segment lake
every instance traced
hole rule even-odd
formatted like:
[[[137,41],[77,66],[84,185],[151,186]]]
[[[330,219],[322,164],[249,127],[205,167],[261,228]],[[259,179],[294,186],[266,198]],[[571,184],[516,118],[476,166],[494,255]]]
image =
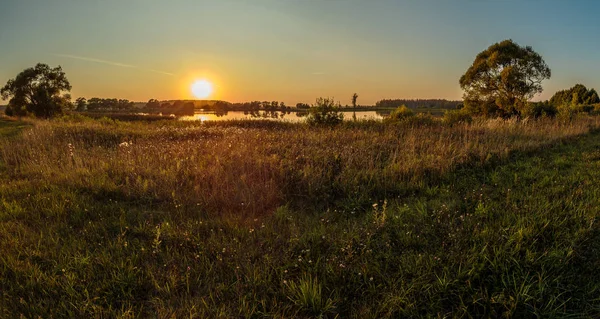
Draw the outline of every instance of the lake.
[[[284,112],[274,111],[276,112],[263,111],[255,112],[255,114],[251,114],[247,112],[239,111],[229,111],[224,113],[208,112],[197,112],[192,116],[186,116],[180,117],[181,120],[192,121],[213,121],[236,120],[268,119],[288,121],[291,122],[298,122],[305,121],[308,114],[307,112]],[[353,120],[353,114],[356,114],[356,118],[360,120],[372,119],[379,120],[384,117],[379,112],[373,111],[358,111],[354,112],[350,111],[342,111],[345,120]]]

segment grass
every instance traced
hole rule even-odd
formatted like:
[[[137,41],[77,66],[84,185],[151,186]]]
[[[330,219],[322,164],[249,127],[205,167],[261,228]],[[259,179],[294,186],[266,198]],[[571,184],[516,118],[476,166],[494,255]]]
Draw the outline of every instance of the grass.
[[[0,136],[2,137],[6,137],[8,138],[13,137],[19,133],[25,128],[30,126],[31,124],[29,123],[7,118],[0,118]]]
[[[439,317],[488,318],[509,317],[600,317],[600,286],[596,270],[600,264],[600,229],[597,222],[600,197],[596,185],[600,177],[600,136],[597,118],[580,118],[571,122],[543,121],[482,121],[453,125],[362,122],[346,123],[336,128],[315,128],[300,124],[265,122],[186,123],[171,121],[147,123],[69,118],[50,121],[32,121],[32,126],[0,140],[0,160],[5,164],[0,183],[0,255],[0,317],[108,317],[131,318],[158,317],[274,317],[352,317],[356,318]]]

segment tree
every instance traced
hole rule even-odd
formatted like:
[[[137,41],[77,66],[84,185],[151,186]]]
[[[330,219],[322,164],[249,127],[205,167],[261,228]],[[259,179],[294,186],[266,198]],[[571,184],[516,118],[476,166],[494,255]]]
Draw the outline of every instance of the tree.
[[[160,103],[157,99],[150,99],[146,104],[146,108],[152,109],[156,109],[160,108],[161,104]]]
[[[352,97],[352,104],[355,109],[357,105],[357,100],[358,96],[357,93],[354,93]]]
[[[339,101],[336,105],[334,99],[326,98],[317,98],[316,103],[310,107],[307,122],[312,125],[335,125],[340,124],[343,120],[343,114],[340,110],[340,106]]]
[[[577,84],[569,89],[556,92],[551,98],[549,102],[553,105],[557,107],[566,106],[571,106],[588,105],[600,103],[600,99],[597,93],[593,88],[588,90],[583,84]]]
[[[70,91],[71,86],[60,66],[51,69],[47,64],[38,63],[35,67],[26,69],[17,75],[15,79],[10,79],[7,83],[0,91],[1,97],[5,100],[10,98],[7,109],[7,114],[10,112],[15,115],[22,116],[30,113],[38,117],[49,118],[61,113],[70,105],[70,97],[66,92]]]
[[[484,109],[495,109],[490,104],[495,104],[498,114],[504,116],[519,115],[522,109],[532,97],[543,91],[541,84],[543,80],[551,78],[551,71],[541,56],[529,46],[525,47],[520,46],[511,40],[505,40],[491,46],[477,55],[472,65],[460,79],[459,83],[464,92],[464,103],[472,105],[466,109],[483,109],[472,104],[487,105]]]
[[[76,111],[83,111],[87,110],[87,101],[84,97],[80,97],[76,99]]]

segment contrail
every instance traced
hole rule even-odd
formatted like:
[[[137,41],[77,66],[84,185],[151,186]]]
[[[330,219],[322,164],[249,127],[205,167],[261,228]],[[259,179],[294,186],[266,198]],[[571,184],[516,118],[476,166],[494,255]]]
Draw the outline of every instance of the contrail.
[[[77,56],[73,55],[65,54],[52,54],[58,57],[62,57],[67,58],[74,59],[91,62],[104,64],[116,66],[141,70],[147,71],[170,76],[175,76],[175,74],[163,71],[152,69],[140,67],[133,65],[116,62],[99,59],[94,58]]]

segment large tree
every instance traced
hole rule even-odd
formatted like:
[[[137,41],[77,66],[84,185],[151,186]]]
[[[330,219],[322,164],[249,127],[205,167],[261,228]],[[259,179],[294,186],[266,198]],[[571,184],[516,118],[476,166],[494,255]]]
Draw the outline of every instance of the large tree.
[[[26,69],[17,75],[15,79],[10,79],[7,83],[0,91],[1,97],[5,100],[10,98],[6,111],[10,115],[16,115],[21,116],[29,114],[33,114],[37,117],[47,118],[62,113],[63,109],[69,106],[70,102],[70,96],[66,93],[71,90],[71,86],[60,66],[51,69],[48,65],[39,63],[35,67]]]
[[[543,91],[541,84],[543,80],[551,78],[551,71],[541,56],[530,47],[523,47],[510,40],[505,40],[491,46],[477,55],[472,65],[460,79],[459,83],[464,92],[465,105],[470,109],[484,112],[489,111],[505,116],[519,115],[522,109],[531,98]]]

